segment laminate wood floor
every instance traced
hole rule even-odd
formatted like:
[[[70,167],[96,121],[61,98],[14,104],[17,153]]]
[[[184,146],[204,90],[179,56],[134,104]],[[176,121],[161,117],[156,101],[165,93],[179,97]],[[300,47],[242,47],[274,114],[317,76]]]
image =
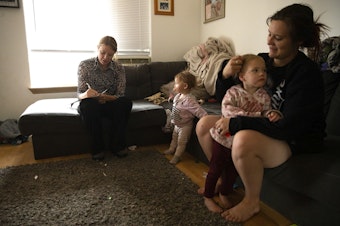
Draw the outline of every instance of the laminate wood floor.
[[[10,145],[4,144],[0,145],[0,168],[4,168],[4,167],[39,163],[43,162],[47,162],[58,161],[67,159],[88,158],[91,156],[89,154],[85,154],[73,156],[61,157],[39,160],[34,160],[33,147],[31,142],[26,142],[20,145]],[[191,155],[185,153],[181,162],[180,162],[175,166],[180,170],[187,176],[196,184],[197,184],[197,188],[204,186],[204,177],[208,169],[207,165],[201,162],[196,161]],[[245,221],[244,226],[288,226],[293,224],[287,219],[274,210],[262,203],[261,204],[261,209],[260,213],[256,215],[246,222]],[[242,199],[243,193],[242,189],[237,189],[231,198],[237,201]],[[160,145],[152,145],[152,149],[153,148],[161,152],[161,153],[168,148],[168,144],[162,144]],[[137,149],[142,151],[150,147],[137,147]],[[164,156],[170,160],[171,156]],[[218,198],[215,199],[218,201]],[[202,200],[203,203],[203,197]]]

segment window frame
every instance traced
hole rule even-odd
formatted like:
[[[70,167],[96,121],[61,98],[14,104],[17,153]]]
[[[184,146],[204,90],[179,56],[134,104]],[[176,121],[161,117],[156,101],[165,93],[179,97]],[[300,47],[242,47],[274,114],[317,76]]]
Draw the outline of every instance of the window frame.
[[[117,24],[115,26],[122,27],[129,27],[129,23],[139,24],[138,30],[143,30],[142,26],[148,31],[136,35],[132,41],[138,42],[142,42],[141,48],[126,48],[127,44],[124,48],[124,42],[125,38],[117,35],[104,33],[100,36],[90,38],[90,40],[86,42],[86,46],[82,44],[78,46],[73,44],[67,45],[68,37],[60,36],[58,40],[64,40],[65,46],[61,45],[47,36],[45,36],[36,31],[40,29],[36,21],[37,19],[37,13],[35,16],[34,8],[39,1],[51,1],[63,3],[73,1],[83,1],[89,3],[97,0],[23,0],[24,15],[26,28],[26,34],[31,82],[29,87],[32,93],[75,91],[77,86],[77,69],[81,60],[97,56],[97,51],[96,46],[100,38],[106,35],[111,35],[117,40],[118,46],[118,50],[115,56],[116,59],[123,58],[151,58],[151,25],[150,2],[143,0],[134,0],[130,1],[120,0],[107,0],[105,4],[120,4],[124,2],[125,6],[130,5],[126,10],[131,10],[131,4],[133,4],[145,13],[145,7],[147,7],[147,15],[141,16],[136,19],[125,20],[113,17],[116,14],[112,8],[111,15]],[[115,5],[115,10],[117,7],[118,16],[123,17],[122,15],[130,15],[131,11],[124,12],[124,5],[120,8]],[[58,71],[64,69],[69,72]],[[134,29],[133,34],[136,34],[136,29]],[[108,22],[111,27],[112,22]],[[91,28],[86,32],[91,32]],[[60,56],[56,58],[50,56]],[[147,4],[142,6],[138,4]],[[56,43],[56,46],[50,43]],[[92,16],[91,20],[96,17]]]

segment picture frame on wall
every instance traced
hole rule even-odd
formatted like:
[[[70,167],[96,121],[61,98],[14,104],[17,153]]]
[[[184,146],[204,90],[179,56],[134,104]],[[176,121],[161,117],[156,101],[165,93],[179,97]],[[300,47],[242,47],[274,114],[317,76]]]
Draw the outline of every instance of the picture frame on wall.
[[[206,23],[220,19],[225,17],[225,0],[205,0],[204,8],[205,14],[205,18],[204,23]]]
[[[0,7],[4,7],[15,8],[19,8],[19,0],[0,0]]]
[[[155,15],[164,15],[173,16],[174,14],[174,0],[154,0],[154,11]]]

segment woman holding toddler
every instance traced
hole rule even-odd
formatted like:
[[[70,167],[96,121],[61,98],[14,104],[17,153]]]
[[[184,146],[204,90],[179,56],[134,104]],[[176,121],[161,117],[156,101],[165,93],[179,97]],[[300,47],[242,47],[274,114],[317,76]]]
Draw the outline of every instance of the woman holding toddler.
[[[242,116],[221,118],[221,116],[208,115],[202,118],[197,124],[196,131],[201,146],[210,161],[211,157],[213,140],[209,131],[213,127],[222,134],[230,133],[234,137],[230,157],[244,185],[245,194],[242,201],[236,205],[226,210],[221,214],[227,221],[238,222],[244,222],[260,211],[260,197],[264,168],[274,168],[286,162],[296,152],[314,152],[320,149],[323,141],[325,125],[323,111],[323,104],[324,94],[321,73],[317,61],[320,50],[320,33],[328,27],[315,21],[312,9],[306,5],[298,4],[292,4],[280,10],[267,19],[268,29],[267,43],[270,52],[258,54],[265,60],[268,78],[273,82],[270,91],[272,107],[283,114],[283,118],[275,122],[271,122],[268,118]],[[216,83],[216,95],[221,100],[227,89],[234,85],[232,76],[239,72],[243,63],[242,56],[235,56],[225,63]],[[307,57],[301,49],[307,49],[311,56]]]

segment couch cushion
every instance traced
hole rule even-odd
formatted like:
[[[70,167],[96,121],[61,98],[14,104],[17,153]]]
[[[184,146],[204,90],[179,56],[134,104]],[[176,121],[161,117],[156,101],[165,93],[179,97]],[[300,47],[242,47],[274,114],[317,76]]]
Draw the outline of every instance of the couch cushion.
[[[334,73],[329,70],[325,71],[322,72],[325,94],[324,107],[324,111],[325,115],[327,115],[331,104],[332,99],[339,84],[340,80],[340,73]]]
[[[140,64],[142,65],[128,66],[124,66],[125,70],[126,78],[126,87],[125,96],[130,99],[133,100],[142,99],[153,94],[152,91],[151,81],[150,68],[147,64]]]
[[[154,126],[158,126],[161,127],[165,125],[166,121],[166,115],[165,111],[163,107],[152,103],[146,100],[134,100],[133,103],[132,113],[133,117],[130,117],[129,122],[129,128],[133,127],[134,128],[145,128]]]
[[[78,103],[74,104],[72,108],[70,104],[78,99],[74,98],[59,98],[57,99],[45,99],[37,101],[31,105],[24,111],[20,117],[19,122],[19,126],[20,130],[23,135],[30,135],[34,133],[39,133],[39,134],[55,132],[61,132],[65,130],[65,127],[68,131],[67,132],[78,131],[79,126],[82,126],[80,118],[77,109]]]
[[[172,62],[153,62],[149,64],[150,66],[151,77],[152,85],[152,92],[150,95],[154,94],[160,91],[160,87],[165,84],[173,80],[175,75],[182,71],[182,70],[186,69],[187,65],[188,64],[184,61],[176,61]]]
[[[29,106],[20,117],[19,122],[19,129],[23,135],[54,133],[61,133],[65,132],[70,133],[85,129],[77,109],[79,102],[75,103],[71,108],[71,103],[77,100],[76,98],[58,98],[56,99],[47,99],[39,100]],[[165,125],[166,119],[166,114],[162,106],[156,105],[145,100],[134,100],[128,126],[131,129],[159,126],[160,128]]]
[[[335,222],[339,224],[340,216],[340,209],[339,205],[340,201],[340,196],[337,195],[340,188],[340,153],[339,151],[340,141],[339,137],[328,136],[326,140],[323,152],[319,153],[313,153],[295,155],[285,163],[278,167],[271,169],[266,169],[263,184],[261,199],[270,206],[282,213],[284,213],[289,219],[293,219],[299,225],[334,225]],[[315,214],[319,216],[315,219],[311,217]],[[324,222],[314,222],[317,219]]]
[[[329,106],[328,113],[326,119],[326,131],[328,135],[331,135],[340,136],[340,122],[339,118],[340,112],[340,86],[337,86],[334,92],[334,94],[330,102],[329,101]],[[339,84],[340,76],[338,73],[338,78],[337,84]]]

